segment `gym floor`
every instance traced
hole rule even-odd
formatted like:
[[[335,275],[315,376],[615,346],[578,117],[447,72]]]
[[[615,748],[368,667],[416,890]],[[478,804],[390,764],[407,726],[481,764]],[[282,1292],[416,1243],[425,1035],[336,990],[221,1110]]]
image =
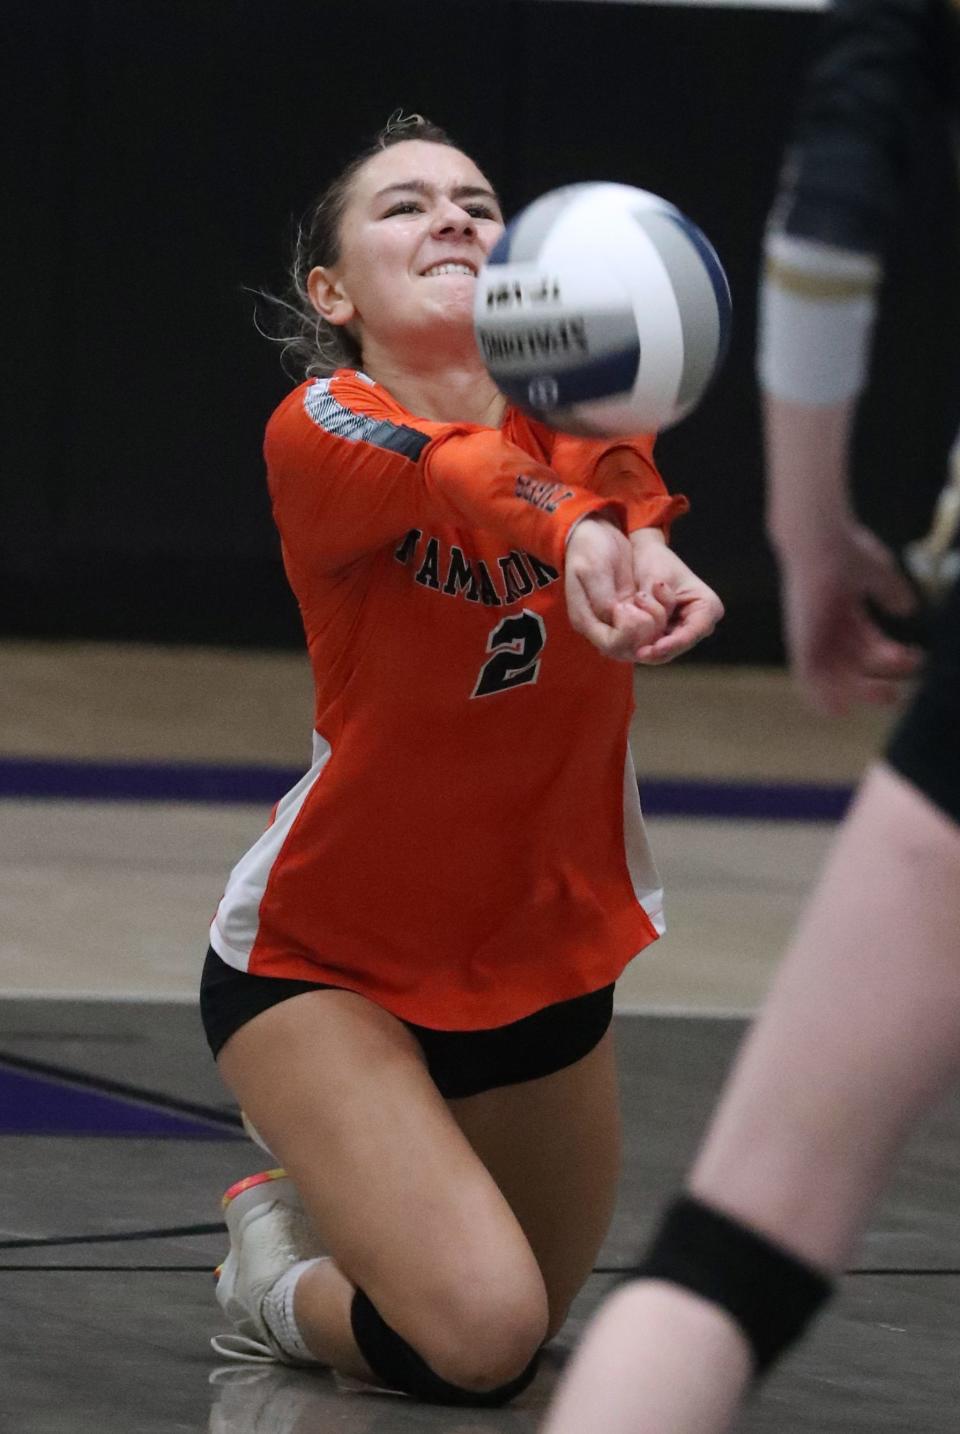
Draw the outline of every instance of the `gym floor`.
[[[211,1273],[225,1251],[218,1196],[230,1182],[263,1167],[206,1052],[194,1003],[207,926],[229,867],[263,826],[272,800],[309,761],[309,676],[300,656],[120,646],[0,643],[0,896],[5,916],[0,941],[0,1333],[5,1385],[3,1426],[22,1434],[168,1434],[186,1430],[225,1434],[400,1434],[412,1428],[446,1434],[536,1430],[555,1375],[589,1313],[636,1251],[690,1158],[748,1014],[755,1008],[825,852],[848,792],[882,741],[888,718],[874,713],[831,723],[804,712],[781,672],[687,666],[638,673],[634,750],[651,837],[667,890],[669,932],[620,982],[616,1022],[628,1143],[620,1203],[596,1269],[530,1391],[506,1411],[456,1411],[339,1390],[327,1374],[223,1363],[208,1346],[222,1328]],[[762,1387],[741,1426],[750,1433],[954,1430],[960,1333],[960,1232],[953,1214],[960,1164],[960,1097],[949,1100],[915,1136],[895,1185],[875,1214],[850,1278],[814,1333]]]

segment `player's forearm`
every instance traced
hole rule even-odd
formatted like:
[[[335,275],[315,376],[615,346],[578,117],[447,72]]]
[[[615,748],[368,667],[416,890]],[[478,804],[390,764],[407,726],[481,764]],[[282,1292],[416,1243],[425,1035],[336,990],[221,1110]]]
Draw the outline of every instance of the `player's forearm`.
[[[547,450],[549,465],[558,476],[623,504],[626,508],[628,533],[645,528],[659,527],[668,539],[673,520],[688,511],[689,503],[684,495],[669,493],[653,458],[653,435],[634,435],[631,439],[595,440],[543,430],[549,446]]]
[[[825,405],[793,402],[767,393],[764,397],[766,461],[766,524],[770,542],[781,558],[829,543],[831,535],[840,531],[852,517],[848,475],[849,446],[856,401],[852,398]]]
[[[597,464],[587,485],[603,495],[623,502],[626,508],[628,532],[658,528],[668,542],[673,521],[687,512],[690,505],[685,495],[669,493],[661,475],[649,456],[639,449],[639,440],[637,446],[626,443],[611,446]]]
[[[442,515],[444,511],[478,526],[498,532],[511,546],[526,549],[551,562],[561,563],[571,529],[586,515],[601,516],[625,532],[627,525],[626,507],[616,499],[563,480],[553,469],[537,462],[491,429],[464,433],[454,431],[432,444],[424,453],[421,466],[424,480],[423,501]]]

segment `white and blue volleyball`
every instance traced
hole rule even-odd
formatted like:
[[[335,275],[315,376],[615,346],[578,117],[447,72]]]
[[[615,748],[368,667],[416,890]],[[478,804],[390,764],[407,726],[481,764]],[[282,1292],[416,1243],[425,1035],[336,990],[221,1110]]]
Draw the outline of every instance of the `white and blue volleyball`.
[[[669,202],[642,189],[615,183],[581,183],[548,192],[525,208],[508,226],[478,276],[474,316],[478,347],[492,378],[512,403],[558,430],[586,435],[617,436],[661,430],[676,423],[697,406],[724,358],[730,333],[731,303],[729,286],[717,253],[702,231]]]

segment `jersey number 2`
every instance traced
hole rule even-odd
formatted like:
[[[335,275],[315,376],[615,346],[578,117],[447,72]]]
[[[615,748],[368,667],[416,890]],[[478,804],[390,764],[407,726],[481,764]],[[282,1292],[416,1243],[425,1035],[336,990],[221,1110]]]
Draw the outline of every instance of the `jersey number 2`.
[[[539,614],[523,610],[520,614],[504,618],[490,633],[486,649],[492,654],[482,668],[472,696],[477,697],[504,691],[537,681],[540,663],[540,654],[546,640],[545,624]]]

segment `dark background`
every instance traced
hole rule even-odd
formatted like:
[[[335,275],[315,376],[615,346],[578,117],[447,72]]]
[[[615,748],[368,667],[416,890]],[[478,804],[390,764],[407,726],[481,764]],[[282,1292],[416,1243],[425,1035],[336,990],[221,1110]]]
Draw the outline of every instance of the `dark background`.
[[[763,538],[760,439],[753,375],[754,303],[761,233],[801,76],[822,22],[815,12],[512,0],[338,0],[24,0],[2,0],[6,365],[0,462],[0,633],[9,636],[76,637],[275,646],[300,645],[299,621],[282,574],[265,494],[259,445],[268,413],[289,386],[275,349],[254,331],[252,288],[282,289],[292,226],[315,193],[399,105],[443,124],[491,175],[510,212],[543,191],[571,180],[614,179],[660,192],[682,207],[712,238],[729,272],[735,303],[735,337],[724,373],[698,412],[662,439],[657,451],[669,486],[689,493],[694,511],[674,530],[678,550],[724,597],[729,616],[698,658],[727,662],[781,661],[774,567]],[[958,410],[956,208],[945,134],[932,132],[891,261],[873,385],[858,435],[857,481],[864,517],[898,544],[926,529]]]

